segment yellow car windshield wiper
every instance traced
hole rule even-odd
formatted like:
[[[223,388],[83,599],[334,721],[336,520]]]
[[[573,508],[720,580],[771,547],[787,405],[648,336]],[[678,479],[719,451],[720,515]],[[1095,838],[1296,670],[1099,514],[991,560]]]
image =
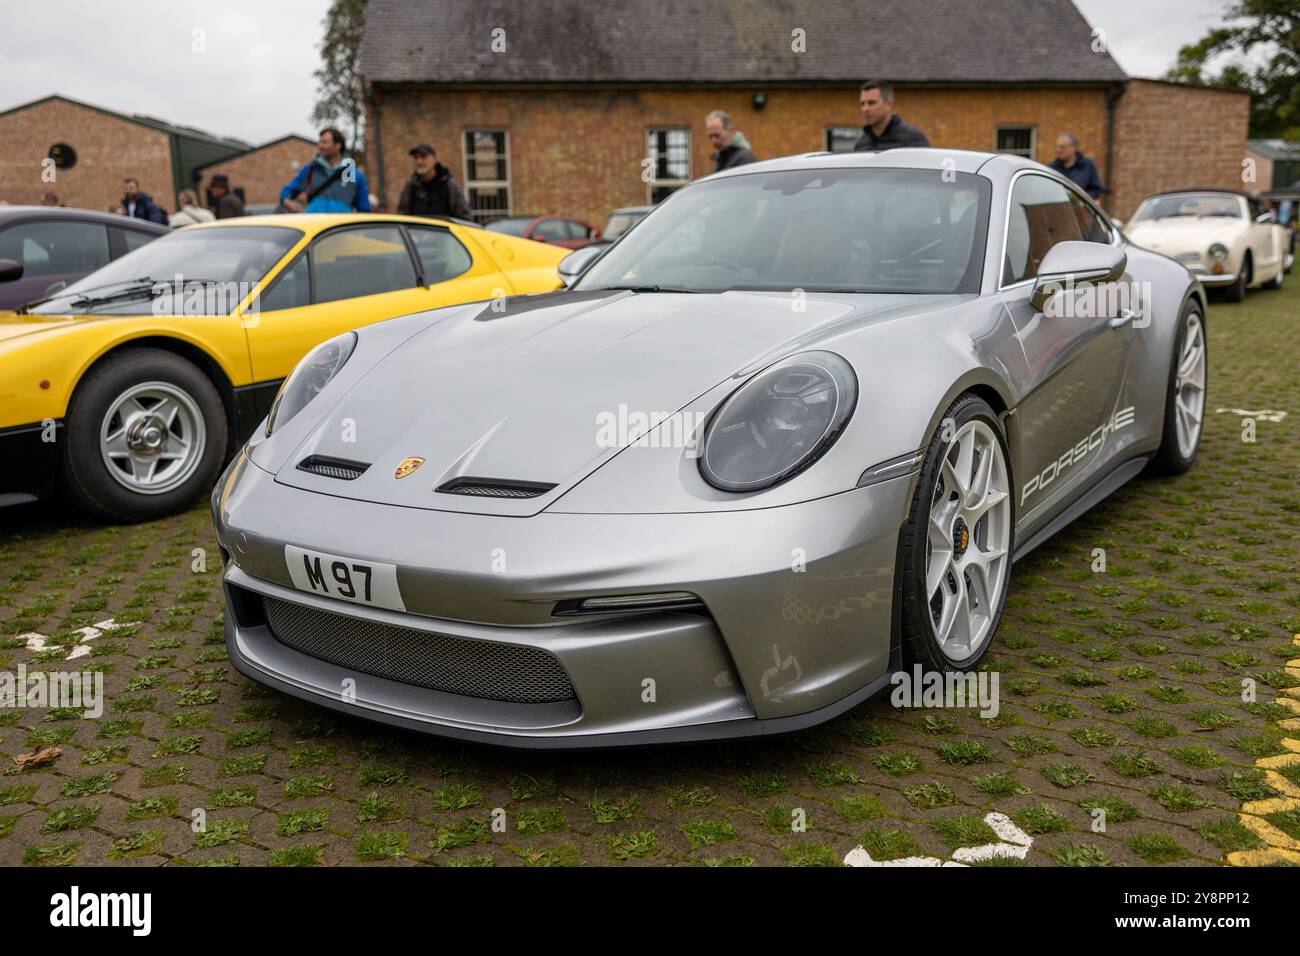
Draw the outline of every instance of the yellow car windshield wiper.
[[[154,281],[146,277],[126,279],[91,287],[83,290],[75,290],[64,289],[54,294],[25,303],[15,310],[19,314],[26,314],[33,308],[63,298],[79,295],[83,296],[87,293],[94,292],[127,284],[134,286],[144,283],[150,283]]]
[[[179,276],[173,280],[147,279],[137,280],[136,284],[110,294],[96,297],[82,295],[70,304],[74,307],[93,307],[98,305],[140,297],[156,298],[170,292],[178,290],[192,283],[205,286],[215,284],[226,280],[203,278],[196,278]]]

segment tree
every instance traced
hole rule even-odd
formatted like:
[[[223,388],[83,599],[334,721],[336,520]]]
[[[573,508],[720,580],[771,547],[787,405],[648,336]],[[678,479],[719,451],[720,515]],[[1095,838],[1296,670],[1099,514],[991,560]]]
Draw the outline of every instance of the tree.
[[[359,71],[359,60],[367,0],[333,0],[324,22],[325,34],[321,45],[322,65],[314,74],[318,82],[317,101],[312,114],[313,121],[323,125],[333,125],[341,129],[348,138],[351,153],[359,164],[365,164],[365,100],[363,79]]]
[[[1180,49],[1177,64],[1167,75],[1167,79],[1219,87],[1246,89],[1252,94],[1250,136],[1258,138],[1277,137],[1300,141],[1300,0],[1230,0],[1225,13],[1227,25],[1210,30],[1201,40]]]

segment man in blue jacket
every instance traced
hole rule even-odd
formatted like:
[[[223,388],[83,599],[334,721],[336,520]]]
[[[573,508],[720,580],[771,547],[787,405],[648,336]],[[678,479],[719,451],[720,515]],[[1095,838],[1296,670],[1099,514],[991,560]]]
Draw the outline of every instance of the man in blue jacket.
[[[346,142],[342,133],[334,128],[326,128],[320,132],[317,155],[309,163],[304,165],[280,193],[280,203],[290,212],[325,213],[371,212],[368,187],[365,177],[352,158],[346,156]]]
[[[140,190],[138,180],[133,177],[127,177],[123,183],[124,194],[121,203],[121,210],[125,215],[164,225],[168,225],[168,214],[154,202],[150,195]]]
[[[1094,199],[1099,199],[1105,189],[1095,163],[1092,159],[1080,153],[1078,139],[1073,133],[1065,132],[1058,137],[1056,145],[1057,158],[1049,166],[1070,179]]]

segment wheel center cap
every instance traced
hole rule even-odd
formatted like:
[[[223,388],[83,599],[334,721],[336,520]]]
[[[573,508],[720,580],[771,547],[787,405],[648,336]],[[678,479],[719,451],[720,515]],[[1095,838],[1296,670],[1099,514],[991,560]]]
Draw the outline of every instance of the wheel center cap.
[[[134,451],[145,453],[151,453],[159,451],[165,442],[166,430],[161,421],[153,416],[143,415],[138,418],[129,426],[127,434],[127,444]]]
[[[958,517],[953,527],[953,555],[954,559],[959,559],[963,556],[969,545],[970,541],[970,535],[968,527],[963,518]]]

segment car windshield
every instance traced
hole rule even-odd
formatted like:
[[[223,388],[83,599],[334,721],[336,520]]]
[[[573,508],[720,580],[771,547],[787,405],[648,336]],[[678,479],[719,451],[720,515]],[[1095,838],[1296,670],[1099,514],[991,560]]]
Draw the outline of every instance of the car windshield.
[[[27,311],[38,314],[94,312],[120,314],[228,314],[259,279],[303,236],[300,230],[278,226],[191,228],[165,235],[106,265],[39,303],[29,306]]]
[[[1133,222],[1146,221],[1179,217],[1205,217],[1242,218],[1241,203],[1238,197],[1230,195],[1208,194],[1179,194],[1153,197],[1145,202],[1134,217]]]
[[[519,218],[517,219],[500,219],[492,221],[485,226],[488,230],[519,237],[523,237],[528,225],[533,221],[527,218]]]
[[[646,291],[722,292],[732,290],[950,293],[979,291],[992,183],[972,174],[906,169],[818,168],[739,175],[701,181],[676,192],[590,268],[576,286],[581,289],[630,288]]]

